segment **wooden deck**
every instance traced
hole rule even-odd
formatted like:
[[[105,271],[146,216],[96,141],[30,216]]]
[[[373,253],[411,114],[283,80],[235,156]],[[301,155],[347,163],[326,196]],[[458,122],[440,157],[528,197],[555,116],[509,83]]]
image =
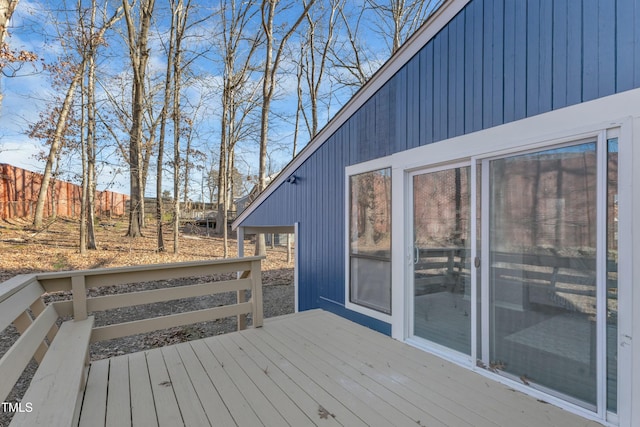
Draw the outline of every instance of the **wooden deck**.
[[[507,427],[574,426],[595,426],[600,425],[510,389],[505,386],[327,312],[317,310],[266,320],[263,327],[98,361],[91,363],[79,421],[81,426],[179,426],[237,425],[246,426],[304,426],[308,425],[381,426],[503,426]]]

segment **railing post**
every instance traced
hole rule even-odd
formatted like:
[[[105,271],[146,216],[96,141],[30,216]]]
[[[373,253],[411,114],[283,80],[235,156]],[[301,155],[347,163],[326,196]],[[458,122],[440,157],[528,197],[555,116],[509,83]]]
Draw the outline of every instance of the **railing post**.
[[[261,260],[256,260],[251,263],[251,293],[252,310],[253,328],[263,327],[263,298],[261,276]]]
[[[246,318],[246,314],[241,314],[237,316],[237,327],[238,331],[246,329],[246,325],[247,323]],[[241,290],[237,291],[237,302],[238,304],[246,302],[246,290]],[[243,276],[238,277],[243,279]]]
[[[87,319],[87,306],[86,295],[85,276],[72,276],[71,279],[72,288],[73,308],[73,314],[74,320],[83,320]]]

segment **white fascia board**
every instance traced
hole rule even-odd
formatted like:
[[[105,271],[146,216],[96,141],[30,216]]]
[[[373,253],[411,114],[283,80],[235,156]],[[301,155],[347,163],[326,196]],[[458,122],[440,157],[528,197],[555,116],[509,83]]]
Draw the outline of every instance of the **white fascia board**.
[[[340,110],[329,122],[310,142],[279,174],[267,187],[236,219],[232,224],[233,229],[239,227],[244,220],[299,167],[354,114],[410,60],[472,0],[444,0],[444,4],[437,9],[428,19],[400,48]]]

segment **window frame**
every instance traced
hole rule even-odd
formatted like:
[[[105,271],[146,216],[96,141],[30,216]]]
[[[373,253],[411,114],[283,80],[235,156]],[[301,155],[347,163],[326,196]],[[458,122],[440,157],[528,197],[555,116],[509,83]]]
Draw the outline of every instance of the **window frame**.
[[[345,308],[384,322],[391,323],[394,303],[393,298],[393,230],[394,182],[394,172],[391,162],[391,156],[389,156],[345,167],[345,173],[344,192],[345,208],[344,212],[345,224],[345,252],[344,256],[345,276],[344,296]],[[391,208],[389,212],[391,216],[390,223],[390,229],[391,237],[389,262],[391,273],[389,279],[390,307],[390,313],[386,313],[351,301],[351,189],[351,177],[369,172],[374,172],[384,169],[389,169],[391,178]]]

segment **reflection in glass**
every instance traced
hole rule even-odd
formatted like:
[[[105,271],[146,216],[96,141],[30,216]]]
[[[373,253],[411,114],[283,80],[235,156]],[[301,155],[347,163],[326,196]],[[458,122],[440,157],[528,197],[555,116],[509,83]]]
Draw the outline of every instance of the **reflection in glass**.
[[[470,167],[463,167],[413,176],[414,276],[414,335],[469,355],[471,351],[470,260]]]
[[[618,139],[608,139],[607,194],[607,316],[606,327],[607,335],[606,339],[607,345],[607,409],[612,412],[617,412],[617,351],[618,287]]]
[[[391,312],[391,169],[387,168],[351,176],[350,183],[350,301],[354,303],[388,314]]]
[[[490,362],[494,368],[512,375],[524,383],[551,389],[585,407],[594,408],[596,401],[596,197],[597,188],[596,143],[587,143],[490,161],[489,273],[490,287]]]

